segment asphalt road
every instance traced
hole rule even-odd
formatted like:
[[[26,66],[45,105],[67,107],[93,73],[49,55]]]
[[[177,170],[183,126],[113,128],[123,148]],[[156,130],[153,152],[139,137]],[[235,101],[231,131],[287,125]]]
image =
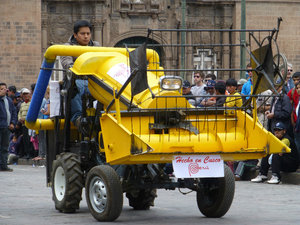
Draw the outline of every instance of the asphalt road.
[[[155,206],[146,211],[137,211],[133,210],[128,206],[128,202],[125,196],[123,210],[120,216],[116,221],[102,224],[140,224],[145,225],[162,224],[220,224],[224,225],[235,224],[241,224],[245,225],[249,224],[270,224],[275,225],[296,224],[300,224],[300,185],[289,185],[281,184],[277,185],[263,184],[255,184],[245,181],[236,182],[235,198],[231,207],[227,214],[221,218],[213,219],[204,217],[197,208],[195,193],[183,195],[177,191],[158,190],[158,197],[155,201]],[[90,215],[83,193],[83,199],[80,205],[80,209],[77,213],[69,214],[60,213],[55,210],[52,198],[51,189],[46,187],[45,168],[17,165],[19,166],[12,166],[15,172],[0,172],[0,225],[33,225],[78,224],[82,225],[89,224],[100,224]]]

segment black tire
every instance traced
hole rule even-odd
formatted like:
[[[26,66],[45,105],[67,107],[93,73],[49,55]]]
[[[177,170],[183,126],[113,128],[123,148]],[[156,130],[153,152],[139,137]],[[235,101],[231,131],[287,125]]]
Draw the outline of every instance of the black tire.
[[[88,173],[86,181],[86,198],[89,209],[94,218],[99,221],[113,221],[118,218],[122,210],[123,204],[123,195],[121,183],[117,174],[113,168],[107,165],[100,165],[92,168]]]
[[[135,209],[136,210],[149,210],[150,208],[150,206],[154,206],[154,200],[157,196],[156,191],[156,189],[150,189],[146,190],[144,189],[140,189],[142,190],[133,191],[126,193],[126,197],[127,197],[129,201],[129,205]]]
[[[68,213],[75,212],[79,207],[80,202],[82,198],[82,190],[84,182],[83,181],[83,173],[81,169],[79,156],[75,154],[71,153],[62,153],[59,155],[57,155],[56,160],[53,161],[51,181],[52,181],[52,189],[53,199],[55,203],[55,208],[61,212]]]
[[[230,168],[225,164],[224,173],[224,177],[220,178],[207,178],[201,179],[201,183],[203,184],[203,188],[199,191],[197,191],[197,203],[198,207],[202,214],[206,216],[206,217],[217,218],[221,217],[225,215],[229,209],[232,203],[234,197],[235,187],[235,181],[234,176]]]

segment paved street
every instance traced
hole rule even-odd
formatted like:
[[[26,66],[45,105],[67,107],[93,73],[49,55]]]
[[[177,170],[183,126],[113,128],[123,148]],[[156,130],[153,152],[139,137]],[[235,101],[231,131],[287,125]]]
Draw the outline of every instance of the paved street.
[[[171,191],[159,190],[158,197],[155,202],[156,206],[147,211],[134,211],[128,205],[127,198],[124,196],[124,206],[120,217],[114,223],[100,223],[103,224],[204,224],[241,224],[245,225],[250,224],[270,224],[274,225],[291,224],[300,224],[300,186],[296,185],[285,185],[253,184],[249,182],[241,181],[236,183],[236,189],[234,201],[229,211],[223,218],[215,219],[210,219],[203,216],[199,211],[196,204],[195,193],[183,195],[177,191]],[[15,169],[13,173],[4,172],[0,173],[0,225],[30,225],[41,224],[45,225],[62,224],[99,224],[90,214],[85,201],[84,194],[80,210],[74,214],[63,214],[56,211],[52,200],[51,189],[46,187],[45,174],[45,168],[37,167],[33,167],[26,165],[11,166]]]

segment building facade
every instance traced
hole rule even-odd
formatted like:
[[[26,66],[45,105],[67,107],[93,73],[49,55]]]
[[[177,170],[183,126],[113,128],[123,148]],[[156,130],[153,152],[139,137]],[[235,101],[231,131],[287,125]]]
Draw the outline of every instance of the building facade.
[[[43,54],[48,47],[53,44],[64,44],[71,35],[74,22],[80,19],[85,19],[91,22],[93,29],[93,39],[108,47],[117,46],[135,46],[145,41],[149,28],[155,30],[149,36],[152,44],[160,44],[165,45],[157,49],[161,59],[161,65],[166,68],[193,69],[206,69],[217,74],[219,79],[226,79],[230,77],[239,78],[239,72],[217,71],[213,69],[222,68],[240,68],[240,32],[213,32],[209,30],[205,30],[194,32],[178,32],[172,30],[179,29],[240,29],[241,19],[241,0],[230,0],[188,0],[184,1],[178,0],[47,0],[2,0],[2,6],[0,10],[0,44],[2,49],[0,53],[0,79],[10,85],[14,84],[20,88],[36,81]],[[266,0],[262,1],[246,0],[246,29],[271,29],[276,28],[278,16],[283,18],[278,38],[278,44],[281,52],[285,54],[296,70],[300,70],[300,44],[298,39],[300,14],[300,0]],[[191,80],[191,72],[187,71],[182,75]],[[265,34],[256,33],[258,39],[262,39]],[[161,32],[156,29],[167,29],[167,32]],[[249,62],[249,55],[246,54],[246,61]]]

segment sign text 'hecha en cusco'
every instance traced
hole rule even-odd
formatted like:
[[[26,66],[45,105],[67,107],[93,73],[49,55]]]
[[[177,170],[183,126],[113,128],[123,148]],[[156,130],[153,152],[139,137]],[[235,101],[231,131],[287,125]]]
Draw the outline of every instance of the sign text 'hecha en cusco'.
[[[179,156],[174,156],[174,158],[172,162],[173,167],[175,176],[178,178],[189,178],[220,177],[224,177],[224,163],[220,156],[221,155],[181,155]]]

